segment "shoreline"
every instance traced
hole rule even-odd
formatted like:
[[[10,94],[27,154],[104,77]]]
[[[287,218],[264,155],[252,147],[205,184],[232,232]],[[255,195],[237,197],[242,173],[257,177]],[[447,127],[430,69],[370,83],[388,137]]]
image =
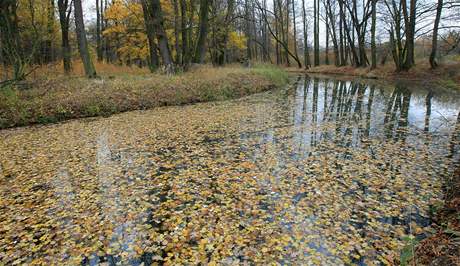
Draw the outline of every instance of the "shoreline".
[[[220,68],[201,67],[186,73],[172,76],[158,74],[136,75],[122,75],[103,77],[96,79],[88,79],[81,77],[58,77],[51,79],[30,82],[30,88],[24,89],[14,87],[0,91],[0,130],[34,125],[51,124],[69,120],[93,117],[104,117],[129,111],[144,110],[165,106],[177,106],[202,102],[208,102],[240,98],[245,96],[283,86],[288,83],[288,73],[280,68],[262,65],[249,69],[236,67]]]
[[[438,85],[444,87],[460,90],[460,73],[456,73],[456,71],[449,71],[449,69],[456,68],[460,69],[460,65],[453,66],[449,65],[440,66],[438,69],[432,70],[426,65],[422,64],[406,72],[402,72],[398,73],[393,69],[386,66],[376,68],[372,71],[369,67],[365,68],[356,68],[348,66],[337,67],[333,65],[324,65],[308,69],[286,68],[286,71],[290,73],[297,73],[325,75],[330,75],[338,77],[352,78],[356,78],[389,82],[405,82],[424,83],[432,85]]]

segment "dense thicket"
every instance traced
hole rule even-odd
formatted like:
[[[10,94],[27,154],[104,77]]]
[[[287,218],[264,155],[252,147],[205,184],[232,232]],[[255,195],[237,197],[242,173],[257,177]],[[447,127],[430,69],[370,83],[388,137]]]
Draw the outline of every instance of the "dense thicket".
[[[312,2],[301,0],[91,0],[95,10],[81,7],[81,0],[1,0],[0,5],[0,59],[10,75],[2,75],[3,79],[22,80],[33,66],[53,63],[62,61],[65,74],[70,72],[73,60],[80,58],[84,64],[87,77],[96,77],[93,61],[98,60],[113,64],[147,66],[154,72],[161,66],[168,74],[180,69],[187,70],[191,64],[211,63],[217,65],[238,62],[248,65],[252,62],[264,62],[289,66],[293,64],[299,68],[329,64],[377,68],[378,62],[385,63],[391,57],[397,71],[409,70],[416,62],[416,46],[423,41],[423,48],[431,47],[429,61],[434,69],[438,64],[440,56],[459,52],[460,35],[455,24],[448,23],[459,18],[460,2],[451,1],[407,0],[316,0]]]

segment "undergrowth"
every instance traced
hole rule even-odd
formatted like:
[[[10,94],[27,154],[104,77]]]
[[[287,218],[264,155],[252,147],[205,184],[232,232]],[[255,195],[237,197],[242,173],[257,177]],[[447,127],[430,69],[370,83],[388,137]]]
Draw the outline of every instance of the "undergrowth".
[[[195,67],[190,71],[170,76],[166,75],[145,73],[118,73],[102,72],[100,78],[91,80],[76,75],[66,76],[61,75],[50,78],[42,78],[49,76],[48,74],[28,81],[28,88],[10,86],[0,90],[0,128],[5,128],[40,123],[51,123],[74,118],[98,116],[106,116],[116,113],[133,110],[145,109],[168,105],[177,105],[200,102],[231,99],[281,86],[288,82],[288,74],[279,68],[265,65],[258,65],[252,68],[245,68],[234,66],[218,68],[208,67]]]

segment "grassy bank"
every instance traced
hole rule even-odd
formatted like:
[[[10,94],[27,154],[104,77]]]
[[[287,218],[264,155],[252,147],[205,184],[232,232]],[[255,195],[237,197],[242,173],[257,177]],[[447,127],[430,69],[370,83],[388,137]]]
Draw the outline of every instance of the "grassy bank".
[[[99,79],[90,80],[77,76],[56,76],[52,78],[35,78],[15,87],[3,88],[0,93],[0,128],[4,128],[41,123],[51,123],[69,119],[96,116],[105,116],[126,111],[152,108],[160,106],[175,105],[235,98],[281,86],[287,83],[288,78],[287,73],[278,68],[267,66],[259,66],[249,69],[234,66],[222,68],[202,67],[195,68],[188,72],[172,76],[158,74],[134,73],[125,74],[117,73],[113,74],[103,73]]]
[[[337,67],[333,65],[323,65],[306,70],[307,73],[312,73],[332,75],[339,75],[354,76],[362,78],[393,80],[398,80],[419,81],[435,83],[445,87],[456,88],[460,88],[460,63],[445,64],[440,66],[433,71],[427,63],[420,63],[410,70],[406,72],[396,72],[394,67],[391,65],[380,66],[372,71],[369,67],[365,68],[356,68],[349,66]]]
[[[405,265],[460,265],[460,168],[458,168],[451,178],[447,181],[445,198],[443,203],[434,207],[433,216],[434,228],[432,232],[426,232],[429,236],[420,242],[415,244],[414,252]]]

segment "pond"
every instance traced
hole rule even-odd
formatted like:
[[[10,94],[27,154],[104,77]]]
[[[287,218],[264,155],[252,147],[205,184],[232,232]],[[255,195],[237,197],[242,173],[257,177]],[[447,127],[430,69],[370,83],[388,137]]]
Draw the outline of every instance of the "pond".
[[[423,238],[430,225],[429,213],[442,199],[444,181],[459,160],[460,94],[435,88],[414,88],[400,84],[386,85],[361,81],[350,81],[321,77],[294,76],[288,87],[235,100],[124,113],[107,118],[82,119],[54,125],[27,127],[0,131],[0,264],[131,265],[172,264],[293,264],[366,265],[391,263],[410,240]]]

